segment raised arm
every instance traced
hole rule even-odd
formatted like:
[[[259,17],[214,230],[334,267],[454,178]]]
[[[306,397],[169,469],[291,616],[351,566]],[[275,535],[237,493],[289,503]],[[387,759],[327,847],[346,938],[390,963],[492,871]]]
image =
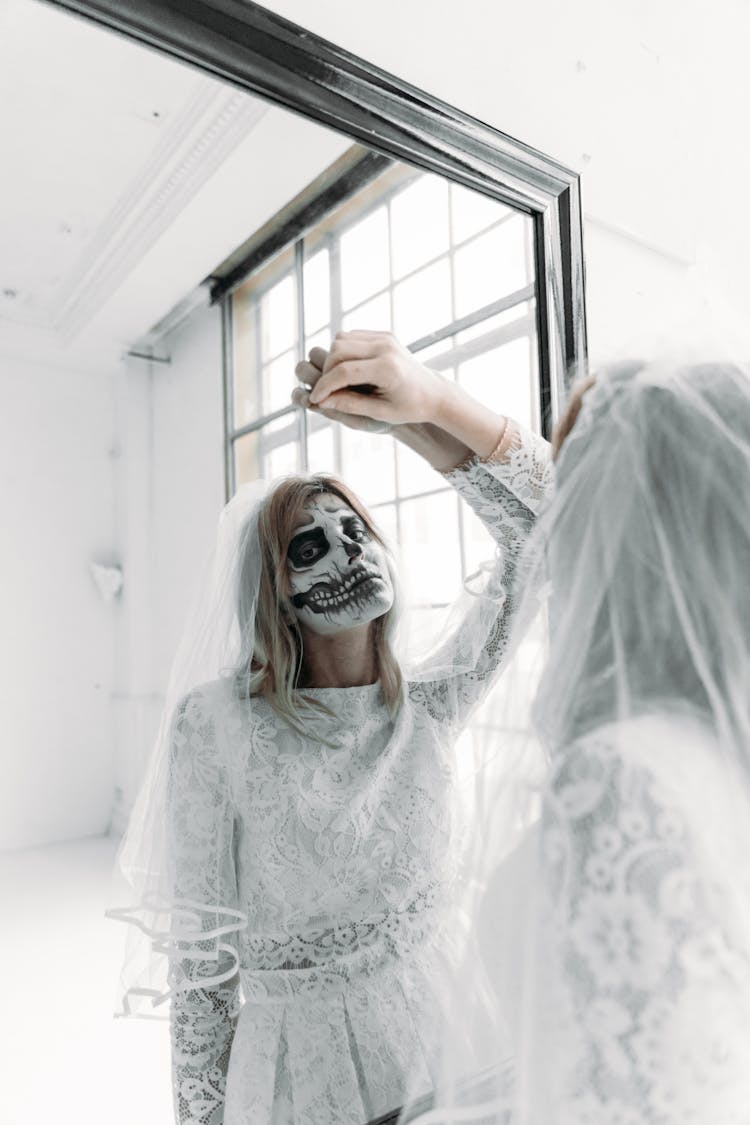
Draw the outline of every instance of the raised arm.
[[[174,720],[170,769],[168,824],[175,904],[172,928],[176,938],[170,943],[172,1082],[177,1125],[223,1125],[227,1068],[234,1034],[239,996],[235,931],[238,927],[236,879],[232,852],[233,812],[228,793],[227,778],[217,743],[217,723],[200,688],[180,703]]]
[[[518,558],[552,478],[548,443],[477,401],[464,390],[421,364],[389,333],[353,332],[337,334],[330,352],[315,348],[308,362],[298,365],[297,374],[302,384],[293,395],[296,403],[354,428],[389,433],[424,457],[453,486],[481,519],[498,545],[493,569],[481,597],[470,603],[440,648],[416,674],[412,688],[437,721],[464,723],[472,707],[480,702],[507,653],[517,598],[515,583]],[[432,680],[428,668],[436,670]]]
[[[294,391],[293,400],[299,405],[320,413],[352,428],[378,432],[390,432],[394,438],[411,447],[439,471],[445,472],[464,462],[474,454],[485,458],[495,450],[508,420],[477,401],[460,387],[423,365],[388,332],[348,332],[337,334],[329,351],[319,348],[312,350],[310,361],[298,364],[297,375],[302,385]]]
[[[517,636],[517,613],[526,593],[519,572],[519,560],[552,480],[549,443],[511,420],[500,447],[511,442],[498,459],[483,460],[474,455],[464,464],[443,475],[478,516],[496,543],[495,558],[466,586],[475,596],[463,597],[448,620],[448,628],[439,651],[431,653],[412,688],[438,720],[463,725],[474,708],[483,701],[501,667],[509,657],[512,637]],[[424,671],[437,670],[433,678],[425,678]]]

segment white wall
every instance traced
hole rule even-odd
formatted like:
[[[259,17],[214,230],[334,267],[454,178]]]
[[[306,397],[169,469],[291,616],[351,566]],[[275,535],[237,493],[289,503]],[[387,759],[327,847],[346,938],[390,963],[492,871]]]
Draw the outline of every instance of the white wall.
[[[155,373],[153,385],[154,429],[154,519],[152,549],[152,572],[155,591],[153,626],[153,672],[155,689],[163,693],[175,649],[193,593],[213,550],[218,517],[225,500],[221,317],[218,307],[201,310],[165,341],[172,363]]]
[[[0,583],[0,682],[2,686],[2,746],[0,750],[0,849],[10,849],[101,833],[108,827],[112,801],[111,715],[116,604],[103,602],[89,572],[90,560],[114,561],[112,385],[107,372],[93,373],[36,365],[27,360],[3,358],[0,362],[0,493],[2,497],[2,575]]]
[[[120,447],[116,483],[118,536],[126,577],[116,636],[116,680],[113,701],[115,726],[114,761],[115,805],[112,830],[121,831],[137,791],[158,727],[170,666],[190,600],[211,549],[218,515],[224,502],[222,399],[221,326],[218,308],[201,309],[162,342],[161,350],[171,355],[170,365],[149,364],[130,359],[117,380],[117,410]]]

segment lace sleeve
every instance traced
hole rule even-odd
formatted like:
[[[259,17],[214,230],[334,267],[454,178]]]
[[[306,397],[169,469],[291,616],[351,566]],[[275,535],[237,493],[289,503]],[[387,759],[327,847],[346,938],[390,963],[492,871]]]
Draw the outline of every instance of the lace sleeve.
[[[747,1061],[750,1044],[750,967],[747,944],[732,921],[733,880],[742,868],[715,842],[721,831],[721,795],[710,797],[711,784],[693,785],[692,799],[685,801],[683,778],[674,782],[634,757],[618,739],[600,734],[588,737],[568,751],[543,804],[542,832],[545,897],[549,910],[536,932],[542,939],[536,966],[543,982],[534,1035],[528,1038],[531,1070],[534,1057],[544,1058],[542,1113],[555,1106],[551,1120],[580,1125],[702,1125],[738,1125],[746,1121],[750,1095]],[[684,774],[695,764],[694,749],[674,729],[666,735],[685,754],[673,767]]]
[[[519,559],[534,524],[536,514],[552,485],[553,477],[549,442],[514,423],[517,433],[505,461],[494,463],[482,461],[476,456],[464,465],[443,475],[478,516],[496,542],[496,556],[482,593],[453,628],[438,652],[430,655],[429,666],[454,667],[454,674],[426,681],[424,676],[417,676],[411,690],[413,696],[420,696],[436,719],[461,725],[465,722],[471,709],[483,699],[508,651],[512,623],[521,591],[516,581]]]
[[[226,769],[221,765],[217,742],[216,721],[201,690],[192,693],[179,705],[173,726],[168,814],[175,899],[179,902],[202,905],[199,912],[201,931],[221,929],[222,915],[207,908],[236,904],[237,896],[233,852],[233,810],[228,795]],[[172,1080],[176,1119],[179,1125],[222,1125],[226,1077],[239,1000],[236,949],[224,935],[189,945],[192,953],[205,953],[208,959],[175,956],[170,960]],[[229,978],[205,988],[196,987],[195,981],[219,975]]]

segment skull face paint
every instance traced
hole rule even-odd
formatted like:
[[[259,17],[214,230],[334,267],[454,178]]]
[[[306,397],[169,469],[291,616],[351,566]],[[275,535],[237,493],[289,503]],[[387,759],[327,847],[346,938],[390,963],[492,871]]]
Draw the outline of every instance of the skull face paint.
[[[286,551],[292,604],[297,619],[315,633],[331,635],[371,621],[385,614],[393,605],[394,593],[388,570],[385,551],[371,536],[362,520],[336,495],[324,494],[306,507],[308,520],[297,529]]]

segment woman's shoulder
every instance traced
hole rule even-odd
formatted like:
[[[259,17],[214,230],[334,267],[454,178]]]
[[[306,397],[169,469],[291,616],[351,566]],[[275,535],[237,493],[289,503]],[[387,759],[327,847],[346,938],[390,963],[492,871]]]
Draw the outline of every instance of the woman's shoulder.
[[[233,682],[228,678],[218,678],[195,686],[179,697],[172,713],[176,723],[198,723],[206,721],[227,707],[235,696]]]
[[[608,722],[587,730],[569,744],[558,757],[553,773],[552,787],[559,796],[590,791],[590,799],[616,803],[619,794],[623,800],[646,791],[658,805],[694,811],[712,809],[718,817],[721,809],[735,808],[737,799],[748,801],[747,782],[729,761],[717,732],[704,718],[694,712],[666,710],[629,717],[624,721]],[[582,796],[584,806],[589,799]]]
[[[719,740],[715,730],[704,717],[693,711],[663,710],[634,715],[622,720],[609,721],[590,728],[571,741],[564,753],[565,757],[584,756],[621,759],[646,768],[660,769],[662,763],[671,770],[679,764],[684,765],[689,761],[704,768],[714,758],[719,747]]]

